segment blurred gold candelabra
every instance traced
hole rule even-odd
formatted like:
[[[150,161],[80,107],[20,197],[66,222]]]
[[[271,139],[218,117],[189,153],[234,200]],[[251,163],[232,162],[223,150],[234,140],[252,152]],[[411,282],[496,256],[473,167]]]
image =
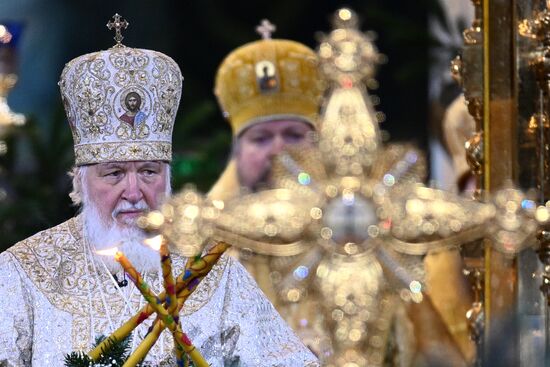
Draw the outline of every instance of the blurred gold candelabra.
[[[455,58],[451,64],[451,72],[456,81],[463,86],[464,94],[469,113],[475,119],[476,131],[469,140],[465,142],[466,158],[472,172],[477,178],[477,188],[476,197],[478,197],[483,183],[482,179],[483,157],[483,63],[482,3],[481,0],[472,0],[475,10],[475,15],[471,26],[463,32],[464,45],[462,51],[462,55]]]
[[[209,239],[222,240],[253,252],[292,259],[290,268],[272,273],[282,301],[289,303],[299,303],[306,299],[313,300],[320,307],[327,340],[317,337],[319,351],[326,365],[351,366],[381,365],[386,355],[391,326],[401,304],[411,302],[426,306],[423,256],[430,251],[449,248],[486,236],[491,237],[497,249],[512,257],[534,240],[538,225],[548,223],[550,212],[517,190],[506,189],[496,194],[491,202],[483,203],[426,187],[419,183],[424,174],[425,164],[421,154],[409,145],[382,145],[378,125],[382,115],[375,111],[365,86],[375,86],[374,69],[383,59],[376,50],[371,37],[358,31],[356,15],[347,8],[336,12],[335,28],[319,45],[320,66],[329,87],[329,95],[324,103],[317,139],[318,149],[289,151],[276,158],[273,167],[274,189],[245,195],[227,202],[209,201],[189,187],[140,221],[142,227],[159,231],[185,256],[195,255]],[[482,272],[474,268],[472,274],[478,297],[468,317],[479,338],[483,321],[480,317],[481,287]],[[479,106],[477,95],[472,97],[472,108]]]

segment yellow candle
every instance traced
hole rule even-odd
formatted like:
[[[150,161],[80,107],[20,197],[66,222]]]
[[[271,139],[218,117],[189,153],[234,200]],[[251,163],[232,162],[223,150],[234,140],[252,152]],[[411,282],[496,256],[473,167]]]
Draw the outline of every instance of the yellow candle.
[[[146,313],[147,309],[144,307],[140,312],[127,321],[107,338],[102,341],[98,346],[88,353],[88,356],[94,361],[100,358],[101,354],[108,349],[112,341],[120,341],[127,337],[141,322],[149,317],[151,313]]]
[[[175,312],[177,308],[176,285],[175,287],[174,278],[172,272],[172,266],[170,254],[168,247],[168,243],[164,237],[162,237],[159,251],[160,251],[161,260],[163,277],[165,290],[167,296],[168,312],[174,317],[178,316]]]
[[[196,367],[208,367],[208,365],[200,353],[192,344],[185,333],[182,331],[180,326],[162,305],[159,299],[150,288],[148,284],[143,279],[123,253],[118,250],[115,256],[115,260],[120,263],[123,268],[147,301],[162,320],[168,329],[169,328],[173,335],[174,339],[189,355]]]
[[[153,307],[148,302],[140,311],[116,330],[107,338],[102,341],[98,346],[88,353],[89,357],[94,360],[98,360],[102,353],[109,348],[110,341],[118,340],[119,341],[127,337],[134,329],[151,315],[154,311]],[[176,290],[178,293],[176,314],[178,314],[183,304],[180,300],[179,295],[183,290],[186,295],[185,300],[191,292],[185,287],[194,279],[197,274],[202,274],[204,270],[200,272],[192,272],[190,276],[184,279],[185,272],[179,277],[176,286]],[[164,300],[166,296],[166,292],[162,292],[158,297],[160,300]],[[197,263],[190,260],[186,265],[186,270],[190,268],[192,264]]]
[[[175,288],[177,295],[176,310],[170,315],[178,315],[186,300],[196,288],[200,282],[209,272],[230,245],[220,242],[208,251],[202,258],[196,260],[188,259],[184,273],[178,277]],[[103,350],[107,350],[109,346],[109,340],[122,340],[154,312],[157,311],[155,306],[159,306],[166,311],[160,304],[166,298],[166,292],[162,292],[158,297],[153,294],[149,295],[149,299],[156,299],[152,302],[148,302],[139,312],[126,322],[95,348],[87,354],[94,360],[100,359],[99,358]],[[134,359],[134,361],[138,361],[144,358],[147,353],[158,338],[158,336],[166,326],[161,320],[158,319],[154,322],[152,331],[142,342],[136,350],[136,356],[131,358],[139,358],[141,353],[141,359]],[[124,268],[132,280],[141,292],[141,289],[136,282],[139,278],[143,282],[139,274],[124,255],[118,251],[115,257]],[[191,351],[196,359],[202,358],[197,350]],[[149,287],[147,286],[149,293],[152,293]],[[176,350],[178,351],[185,348],[181,347]],[[200,366],[207,366],[206,362]],[[175,303],[171,303],[171,308]],[[176,336],[174,339],[177,342]],[[180,357],[179,353],[176,354]]]
[[[151,332],[144,338],[140,344],[130,356],[124,364],[123,367],[133,367],[137,365],[141,360],[143,360],[151,348],[157,341],[164,327],[161,321],[158,318],[154,323]]]
[[[168,242],[164,236],[159,235],[149,241],[148,245],[150,245],[159,251],[161,258],[161,264],[166,295],[165,300],[167,311],[179,324],[179,317],[178,300],[176,294],[176,286],[172,272],[172,264],[168,244]],[[149,350],[152,345],[157,339],[164,327],[159,329],[160,321],[156,320],[154,326],[158,331],[159,334],[155,337],[150,335],[147,337],[151,336],[152,344],[144,339],[143,346],[144,350]],[[175,352],[178,366],[181,365],[185,357],[185,352],[174,339]]]
[[[142,322],[149,317],[153,309],[152,305],[160,301],[158,299],[143,280],[141,276],[121,251],[116,251],[115,256],[115,260],[120,263],[124,270],[148,301],[151,309],[144,308],[114,332],[107,338],[101,342],[98,346],[88,353],[89,357],[93,360],[98,360],[101,354],[109,348],[109,344],[114,341],[121,341],[127,336]]]

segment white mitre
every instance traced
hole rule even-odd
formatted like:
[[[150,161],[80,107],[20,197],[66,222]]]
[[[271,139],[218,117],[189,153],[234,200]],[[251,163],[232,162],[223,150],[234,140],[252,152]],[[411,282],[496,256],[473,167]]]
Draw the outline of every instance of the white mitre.
[[[156,51],[126,47],[120,43],[121,37],[117,44],[110,49],[79,56],[66,64],[59,82],[62,98],[74,139],[75,160],[77,166],[104,162],[121,161],[154,160],[170,161],[172,157],[171,140],[173,128],[182,88],[182,74],[177,64],[169,57]],[[128,101],[133,98],[133,107]]]

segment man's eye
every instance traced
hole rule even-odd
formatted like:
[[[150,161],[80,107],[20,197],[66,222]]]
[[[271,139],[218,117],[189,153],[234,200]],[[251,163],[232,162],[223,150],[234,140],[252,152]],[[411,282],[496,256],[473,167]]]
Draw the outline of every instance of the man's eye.
[[[117,170],[118,171],[112,171],[105,173],[104,177],[112,177],[117,178],[121,176],[122,174],[122,172]]]
[[[142,171],[145,176],[151,176],[157,174],[157,171],[148,169]]]
[[[269,141],[269,137],[267,136],[258,136],[251,139],[253,143],[258,144],[264,144],[268,142]]]
[[[285,140],[290,143],[297,143],[302,141],[305,137],[305,135],[300,133],[287,133],[285,136]]]

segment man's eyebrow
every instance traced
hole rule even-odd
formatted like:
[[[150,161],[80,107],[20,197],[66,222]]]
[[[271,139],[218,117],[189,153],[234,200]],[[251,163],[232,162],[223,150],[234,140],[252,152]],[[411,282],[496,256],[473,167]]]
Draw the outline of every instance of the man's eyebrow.
[[[261,129],[257,129],[259,130],[255,130],[248,132],[248,135],[259,135],[268,134],[272,134],[272,132],[267,130]]]
[[[143,164],[139,164],[140,168],[146,168],[154,166],[156,168],[160,168],[162,163],[153,161],[149,161],[147,162],[143,162]]]
[[[123,164],[115,162],[111,162],[107,163],[101,163],[98,168],[101,169],[107,169],[118,168],[122,168],[123,166]]]
[[[304,132],[311,131],[303,128],[304,127],[295,126],[288,126],[283,129],[283,132]]]

